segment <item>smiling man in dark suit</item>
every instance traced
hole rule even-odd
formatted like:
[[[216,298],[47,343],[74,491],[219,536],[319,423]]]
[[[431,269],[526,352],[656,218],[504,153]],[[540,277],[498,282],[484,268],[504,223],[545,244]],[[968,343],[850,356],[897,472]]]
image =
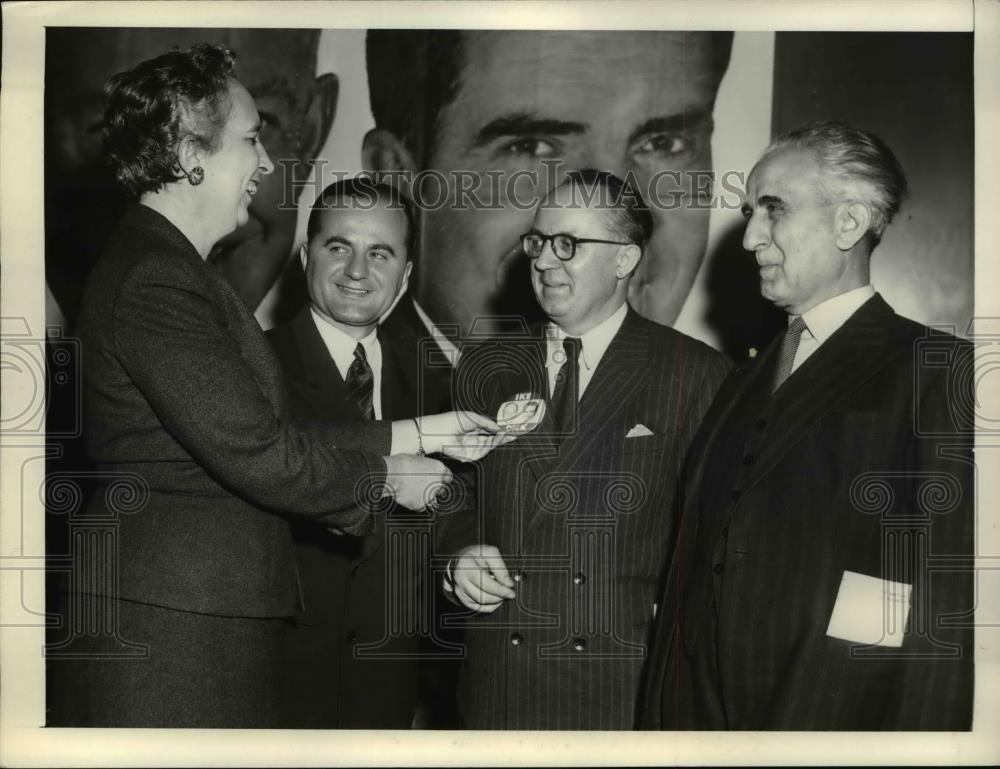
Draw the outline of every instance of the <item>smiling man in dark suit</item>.
[[[972,575],[974,486],[971,423],[971,345],[896,315],[869,283],[870,257],[906,192],[905,174],[891,150],[874,135],[842,123],[816,123],[779,138],[765,153],[747,180],[745,248],[756,255],[762,295],[789,314],[788,332],[726,381],[691,449],[677,554],[668,578],[655,631],[642,726],[651,729],[960,730],[971,728],[973,686]]]
[[[522,244],[532,263],[532,287],[550,321],[527,337],[508,337],[468,348],[456,373],[455,398],[471,397],[469,406],[514,426],[535,427],[516,442],[491,454],[481,465],[478,502],[479,532],[456,549],[446,587],[472,614],[466,626],[467,656],[460,676],[459,709],[465,727],[485,729],[632,729],[647,632],[662,571],[672,542],[672,502],[680,468],[690,440],[728,368],[723,357],[706,346],[638,315],[626,302],[629,283],[652,231],[652,219],[640,196],[611,173],[587,170],[574,173],[544,199]]]
[[[345,536],[305,522],[292,525],[305,606],[286,644],[284,656],[284,706],[287,727],[362,728],[410,728],[417,697],[417,652],[427,623],[419,618],[427,611],[427,579],[420,566],[426,562],[431,521],[413,516],[380,516],[375,533],[365,537]],[[392,345],[377,329],[377,322],[405,288],[411,266],[409,255],[414,236],[412,203],[391,188],[363,177],[338,181],[326,189],[312,210],[301,258],[311,300],[292,321],[267,333],[284,371],[296,417],[350,422],[365,419],[402,419],[423,414],[417,399],[421,389],[415,352]],[[432,413],[444,410],[443,404],[422,399]]]

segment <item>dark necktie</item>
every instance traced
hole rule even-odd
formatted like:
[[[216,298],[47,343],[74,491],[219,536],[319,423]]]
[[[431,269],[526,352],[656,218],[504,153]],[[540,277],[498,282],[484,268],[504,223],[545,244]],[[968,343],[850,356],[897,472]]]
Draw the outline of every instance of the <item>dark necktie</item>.
[[[368,361],[362,344],[358,343],[354,352],[354,360],[348,370],[346,378],[346,386],[351,396],[357,404],[363,416],[367,421],[375,418],[373,401],[374,389],[374,376]]]
[[[807,326],[800,315],[795,318],[789,326],[782,340],[778,353],[778,359],[772,393],[776,391],[786,380],[790,376],[801,337]]]
[[[565,357],[565,361],[556,376],[556,383],[550,401],[550,407],[553,413],[553,426],[557,435],[566,435],[574,426],[574,414],[577,404],[578,380],[578,361],[581,342],[578,338],[566,337],[563,341],[563,350]]]

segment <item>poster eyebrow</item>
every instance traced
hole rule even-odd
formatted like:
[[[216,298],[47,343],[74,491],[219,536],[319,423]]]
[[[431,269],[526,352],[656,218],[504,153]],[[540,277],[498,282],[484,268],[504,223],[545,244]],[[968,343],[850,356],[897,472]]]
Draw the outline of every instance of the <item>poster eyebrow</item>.
[[[475,140],[475,146],[481,146],[495,139],[507,136],[535,134],[564,135],[577,135],[586,132],[589,128],[589,124],[542,117],[530,112],[522,112],[499,117],[486,124],[477,134]]]

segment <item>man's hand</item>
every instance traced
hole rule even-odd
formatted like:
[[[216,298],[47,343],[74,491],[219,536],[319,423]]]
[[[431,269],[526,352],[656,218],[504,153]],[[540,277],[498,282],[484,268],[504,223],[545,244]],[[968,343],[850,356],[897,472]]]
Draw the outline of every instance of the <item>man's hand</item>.
[[[489,545],[475,545],[463,549],[457,556],[452,566],[452,574],[451,587],[460,603],[467,608],[482,613],[491,613],[497,610],[503,601],[515,598],[513,589],[514,583],[497,548]]]
[[[496,447],[512,442],[519,435],[504,431],[494,420],[471,411],[452,411],[417,419],[422,442],[427,453],[440,453],[450,458],[460,461],[477,461],[485,456]]]
[[[400,506],[419,512],[429,508],[433,510],[438,496],[453,479],[451,472],[440,460],[403,454],[385,457],[387,472],[386,484],[388,493],[392,495]]]

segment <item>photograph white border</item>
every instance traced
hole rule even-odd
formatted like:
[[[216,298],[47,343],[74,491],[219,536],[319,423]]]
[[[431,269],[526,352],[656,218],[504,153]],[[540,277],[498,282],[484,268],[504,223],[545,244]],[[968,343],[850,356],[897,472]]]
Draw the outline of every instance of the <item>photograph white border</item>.
[[[21,495],[20,488],[42,488],[44,462],[24,463],[26,452],[39,451],[45,436],[24,443],[3,439],[0,466],[0,761],[3,766],[170,766],[481,765],[759,764],[1000,763],[999,626],[977,629],[976,729],[970,734],[880,733],[561,733],[44,729],[43,645],[44,629],[38,616],[33,627],[19,626],[22,615],[43,605],[44,528],[41,500]],[[1000,218],[992,214],[1000,200],[1000,157],[993,138],[1000,135],[1000,2],[935,0],[828,0],[718,0],[708,3],[687,2],[29,2],[4,4],[0,131],[0,316],[25,320],[33,335],[41,337],[45,328],[43,211],[43,93],[46,26],[274,27],[353,28],[386,27],[794,30],[975,31],[976,189],[976,335],[1000,335],[1000,284],[994,252],[1000,240]],[[979,562],[995,574],[981,581],[979,604],[1000,625],[1000,533],[995,500],[1000,499],[999,440],[977,437]],[[2,398],[5,415],[33,383],[4,373]],[[984,376],[980,405],[983,413],[1000,415],[1000,388]]]

